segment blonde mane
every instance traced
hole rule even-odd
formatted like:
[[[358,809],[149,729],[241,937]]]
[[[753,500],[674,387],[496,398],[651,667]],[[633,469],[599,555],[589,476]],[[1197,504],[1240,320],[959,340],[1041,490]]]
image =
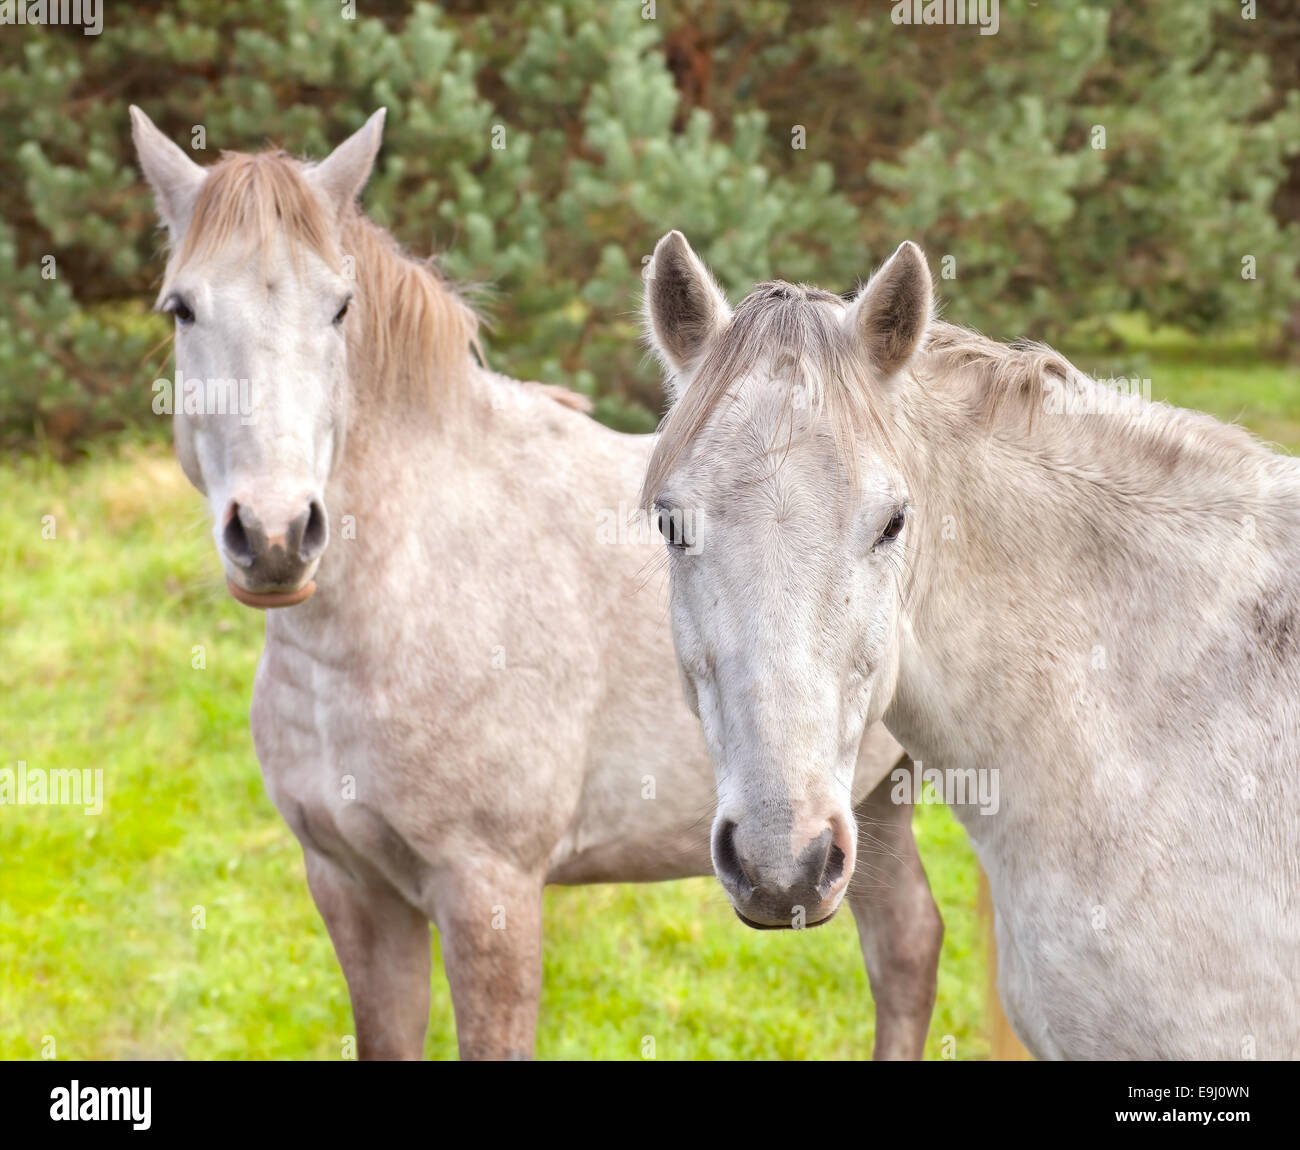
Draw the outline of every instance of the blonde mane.
[[[288,241],[297,266],[303,252],[312,251],[336,273],[353,275],[359,321],[349,330],[349,356],[354,386],[360,394],[385,393],[429,402],[465,380],[473,351],[482,361],[477,314],[439,274],[432,263],[407,256],[391,235],[368,219],[354,202],[335,223],[328,206],[304,178],[305,165],[281,150],[254,154],[226,153],[208,170],[183,241],[170,262],[159,299],[165,299],[182,267],[205,260],[234,242],[265,254],[281,231]]]
[[[674,465],[742,379],[767,360],[773,371],[805,385],[814,417],[823,416],[847,469],[853,472],[860,435],[871,433],[874,445],[898,461],[898,443],[869,369],[851,346],[837,304],[841,297],[811,287],[775,282],[761,284],[739,305],[726,332],[705,359],[683,396],[663,421],[641,493],[644,506],[654,502]],[[1049,387],[1105,387],[1080,371],[1063,354],[1033,340],[1001,343],[970,329],[936,320],[930,324],[910,372],[918,386],[933,394],[941,390],[977,419],[973,426],[1026,435],[1033,433],[1037,414],[1045,410]],[[1272,452],[1247,430],[1196,412],[1138,399],[1144,419],[1116,418],[1103,414],[1070,421],[1075,432],[1089,426],[1107,438],[1138,436],[1131,453],[1171,471],[1180,464],[1202,467],[1207,452],[1221,467]]]
[[[777,281],[759,284],[736,309],[727,330],[705,358],[686,391],[662,423],[642,489],[642,504],[650,507],[676,462],[739,382],[767,361],[772,370],[804,385],[813,418],[826,417],[841,455],[852,471],[859,434],[870,428],[887,450],[891,440],[865,364],[845,332],[840,309],[841,297],[814,287]]]
[[[1032,421],[1033,413],[1041,407],[1049,380],[1067,381],[1081,378],[1080,371],[1062,355],[1045,344],[1024,340],[1000,343],[974,330],[935,320],[929,325],[916,372],[923,376],[948,376],[958,372],[968,372],[974,384],[971,400],[990,424],[1019,409]]]
[[[956,381],[950,388],[982,422],[985,430],[997,427],[1006,435],[1033,435],[1037,416],[1050,408],[1048,388],[1058,388],[1056,399],[1073,389],[1075,395],[1107,396],[1108,385],[1085,374],[1060,353],[1043,343],[1021,340],[1005,345],[971,330],[947,323],[932,323],[915,372],[921,385],[934,387],[939,380]],[[1098,448],[1117,443],[1121,452],[1115,457],[1138,469],[1153,468],[1169,479],[1181,472],[1246,470],[1277,454],[1247,429],[1204,414],[1135,396],[1124,418],[1106,412],[1072,417],[1067,439],[1083,434],[1093,435]],[[1063,434],[1059,423],[1054,434]]]

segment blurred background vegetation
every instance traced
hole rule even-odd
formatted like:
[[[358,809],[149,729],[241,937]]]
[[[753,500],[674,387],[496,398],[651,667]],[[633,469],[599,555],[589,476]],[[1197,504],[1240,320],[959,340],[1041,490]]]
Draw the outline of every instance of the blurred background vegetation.
[[[167,371],[168,324],[147,312],[162,268],[152,206],[132,158],[126,105],[137,102],[182,146],[207,136],[195,159],[274,144],[319,157],[381,104],[390,108],[385,148],[365,198],[369,211],[418,253],[440,252],[450,274],[484,289],[493,366],[516,375],[576,386],[596,398],[598,417],[627,429],[650,429],[660,409],[659,382],[636,342],[640,261],[667,227],[682,228],[734,293],[772,275],[849,289],[906,236],[922,242],[939,274],[950,317],[1001,338],[1024,335],[1123,343],[1110,318],[1132,312],[1199,332],[1247,332],[1256,350],[1277,355],[1300,336],[1300,94],[1300,11],[1291,0],[1260,0],[1254,21],[1236,0],[1199,4],[1085,0],[1065,5],[1003,0],[997,36],[962,27],[892,25],[889,0],[663,0],[586,0],[421,4],[361,0],[348,21],[339,0],[143,0],[106,9],[103,34],[89,39],[78,28],[5,28],[0,38],[0,435],[8,445],[42,442],[65,455],[99,433],[125,427],[164,436],[165,423],[150,414],[150,382]],[[1242,279],[1245,256],[1254,257],[1256,279]]]

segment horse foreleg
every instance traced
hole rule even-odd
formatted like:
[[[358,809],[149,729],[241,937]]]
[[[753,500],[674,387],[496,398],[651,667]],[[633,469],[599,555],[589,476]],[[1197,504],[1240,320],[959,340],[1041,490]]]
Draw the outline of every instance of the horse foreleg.
[[[353,877],[328,858],[308,848],[304,851],[310,889],[327,927],[348,984],[356,1032],[358,1058],[368,1060],[418,1060],[422,1057],[430,1007],[430,927],[427,915],[409,905],[386,882]]]
[[[460,1057],[464,1060],[532,1059],[542,972],[542,877],[522,873],[498,861],[477,860],[441,877],[435,893],[435,919],[441,935],[443,958],[455,1012]]]
[[[847,897],[856,922],[876,1008],[875,1060],[916,1060],[922,1057],[937,990],[937,972],[944,926],[931,892],[912,833],[912,806],[891,801],[893,782],[888,774],[855,810],[858,822],[857,864]],[[910,761],[903,757],[898,766],[911,767]]]

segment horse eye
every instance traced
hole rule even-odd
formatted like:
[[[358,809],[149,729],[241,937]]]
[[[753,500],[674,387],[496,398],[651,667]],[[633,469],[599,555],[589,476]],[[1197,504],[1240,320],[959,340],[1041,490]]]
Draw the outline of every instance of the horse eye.
[[[332,322],[336,325],[341,324],[348,311],[351,300],[350,295],[343,303],[334,317]]]
[[[659,508],[657,514],[657,526],[667,542],[672,548],[683,549],[689,545],[682,516],[680,511],[667,508]]]
[[[173,297],[166,306],[165,311],[170,314],[182,325],[189,325],[195,320],[194,312],[184,300],[178,297]]]
[[[881,535],[880,541],[887,541],[895,539],[902,531],[905,524],[905,512],[901,509],[894,514]]]

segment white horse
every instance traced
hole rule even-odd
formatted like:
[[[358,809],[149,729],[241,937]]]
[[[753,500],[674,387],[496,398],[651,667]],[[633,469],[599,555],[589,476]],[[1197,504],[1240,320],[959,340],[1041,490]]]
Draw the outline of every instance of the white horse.
[[[1001,345],[932,319],[932,284],[921,250],[905,243],[853,301],[785,283],[762,284],[734,312],[682,236],[661,239],[647,273],[648,330],[672,377],[677,401],[661,431],[642,492],[669,532],[671,619],[689,702],[700,717],[717,773],[716,870],[732,900],[777,924],[795,860],[822,836],[843,843],[854,741],[880,717],[954,804],[988,873],[995,904],[1000,986],[1013,1027],[1036,1056],[1059,1058],[1293,1058],[1300,1055],[1300,596],[1300,465],[1209,417],[1150,403],[1084,377],[1046,347]],[[692,547],[677,546],[675,521],[693,523]],[[838,888],[815,911],[833,911]]]
[[[627,545],[617,517],[634,504],[652,441],[615,433],[575,410],[571,393],[503,378],[475,364],[476,316],[424,263],[409,258],[355,206],[381,141],[382,111],[318,165],[277,154],[231,155],[201,169],[133,107],[134,142],[173,246],[158,302],[176,318],[175,358],[186,401],[176,403],[175,444],[182,468],[209,503],[230,592],[244,604],[270,608],[250,718],[269,795],[303,845],[308,879],[347,978],[362,1058],[421,1057],[429,1009],[430,919],[441,931],[462,1057],[531,1056],[541,975],[542,889],[547,882],[650,881],[709,873],[707,822],[714,800],[707,756],[680,695],[653,544]],[[877,1058],[920,1057],[933,1003],[941,926],[911,837],[910,814],[888,803],[886,774],[902,753],[882,727],[863,738],[854,794],[874,855],[869,875],[850,895],[877,1004]]]

